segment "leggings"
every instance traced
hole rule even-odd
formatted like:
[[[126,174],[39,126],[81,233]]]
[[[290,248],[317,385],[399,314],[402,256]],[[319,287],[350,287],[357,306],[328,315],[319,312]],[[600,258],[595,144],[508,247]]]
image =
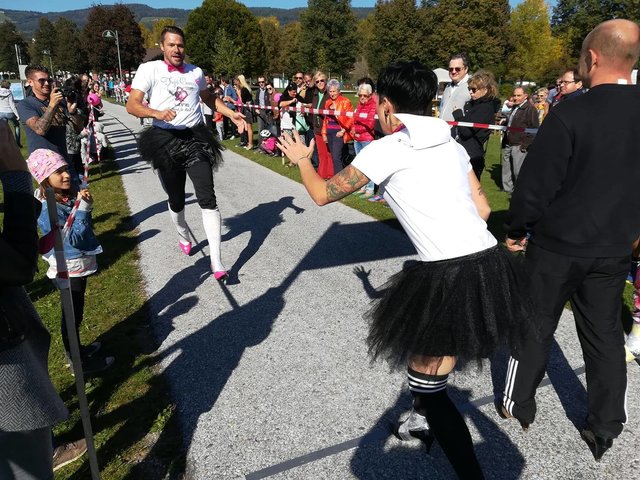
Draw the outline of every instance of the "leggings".
[[[214,187],[212,165],[207,161],[197,161],[185,169],[179,167],[169,168],[161,167],[158,169],[160,181],[168,197],[169,206],[173,212],[180,212],[184,209],[185,203],[185,193],[186,175],[188,174],[194,186],[196,197],[199,205],[201,209],[206,209],[213,210],[217,208],[217,202]]]
[[[75,333],[79,341],[79,328],[83,320],[84,308],[85,301],[86,281],[87,277],[71,277],[69,278],[75,321]],[[61,326],[61,334],[65,350],[69,355],[70,347],[64,309],[62,307]],[[54,280],[54,285],[58,286]],[[61,303],[62,301],[62,291],[61,293]]]

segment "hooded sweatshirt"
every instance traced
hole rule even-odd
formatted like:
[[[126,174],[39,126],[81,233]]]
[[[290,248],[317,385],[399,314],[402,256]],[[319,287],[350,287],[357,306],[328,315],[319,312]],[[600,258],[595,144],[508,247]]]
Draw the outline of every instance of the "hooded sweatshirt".
[[[458,257],[485,250],[496,245],[497,241],[487,229],[486,223],[479,215],[472,199],[469,178],[471,167],[468,154],[451,136],[449,125],[441,119],[405,114],[394,115],[403,122],[404,128],[373,143],[357,156],[352,165],[382,188],[384,197],[402,225],[423,261],[436,261]]]
[[[0,113],[13,113],[16,117],[17,120],[19,117],[14,101],[13,95],[10,89],[4,88],[0,88]]]

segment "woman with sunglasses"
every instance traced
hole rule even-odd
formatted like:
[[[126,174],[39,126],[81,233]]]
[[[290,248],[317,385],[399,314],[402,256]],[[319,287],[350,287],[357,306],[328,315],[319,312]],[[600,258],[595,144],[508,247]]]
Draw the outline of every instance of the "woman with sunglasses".
[[[439,85],[433,71],[417,62],[401,62],[388,67],[378,78],[378,114],[382,128],[387,135],[361,151],[351,164],[325,182],[313,169],[310,161],[312,146],[306,147],[298,135],[281,137],[279,146],[293,164],[298,165],[303,183],[312,199],[319,205],[325,205],[345,197],[372,180],[385,189],[384,196],[411,240],[421,260],[392,276],[384,288],[385,293],[368,314],[371,323],[368,339],[369,350],[373,357],[387,359],[394,367],[408,367],[409,388],[414,400],[414,414],[410,415],[412,429],[403,423],[399,430],[412,435],[420,417],[422,438],[428,446],[436,439],[460,478],[477,480],[485,478],[475,454],[471,436],[464,420],[447,394],[447,381],[459,358],[477,360],[488,357],[501,345],[521,339],[520,325],[525,325],[529,318],[529,303],[512,258],[487,229],[486,221],[490,212],[489,204],[469,163],[469,158],[464,149],[451,138],[449,126],[442,120],[430,117],[432,101]]]
[[[466,102],[463,109],[453,110],[452,115],[456,121],[473,123],[490,124],[494,122],[495,116],[501,106],[500,101],[497,97],[498,86],[491,72],[479,71],[472,76],[468,83],[468,89],[471,99]],[[457,126],[457,140],[465,149],[471,158],[470,162],[479,181],[485,166],[485,153],[486,145],[490,136],[490,130],[486,128],[476,128]]]

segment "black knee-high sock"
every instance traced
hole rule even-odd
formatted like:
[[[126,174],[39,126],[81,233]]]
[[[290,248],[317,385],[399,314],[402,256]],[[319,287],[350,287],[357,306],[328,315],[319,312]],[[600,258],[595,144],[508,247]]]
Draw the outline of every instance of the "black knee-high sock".
[[[449,460],[460,479],[467,480],[483,480],[484,476],[474,451],[473,444],[470,433],[463,418],[449,397],[446,390],[447,375],[440,376],[423,374],[409,369],[409,383],[411,392],[414,399],[414,409],[426,417],[431,431]]]

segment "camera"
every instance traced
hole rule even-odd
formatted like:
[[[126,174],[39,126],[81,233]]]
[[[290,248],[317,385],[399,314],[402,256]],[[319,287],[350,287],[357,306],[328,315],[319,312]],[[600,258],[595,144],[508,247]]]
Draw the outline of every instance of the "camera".
[[[61,93],[68,103],[72,104],[77,103],[78,97],[78,93],[76,89],[72,87],[70,87],[66,86],[62,88]]]

